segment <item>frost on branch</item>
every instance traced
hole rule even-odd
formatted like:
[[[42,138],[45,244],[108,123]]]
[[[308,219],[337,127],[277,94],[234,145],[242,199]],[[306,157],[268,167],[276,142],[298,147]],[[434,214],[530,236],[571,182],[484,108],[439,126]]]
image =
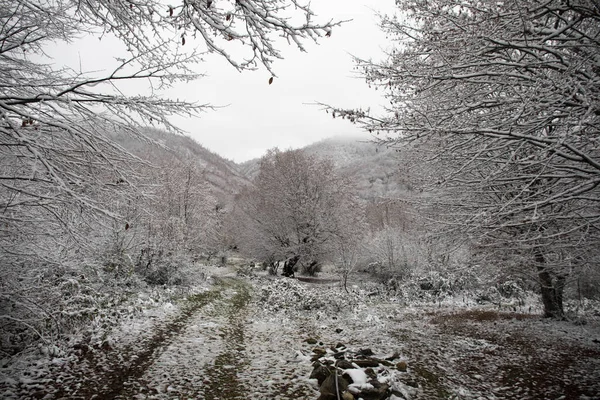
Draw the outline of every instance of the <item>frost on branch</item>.
[[[78,266],[87,248],[110,241],[118,244],[115,258],[123,265],[135,264],[121,251],[132,244],[135,228],[123,230],[131,220],[128,214],[146,196],[155,192],[142,183],[149,175],[150,163],[129,153],[116,139],[129,136],[148,142],[155,142],[144,133],[148,126],[158,126],[179,132],[169,119],[174,116],[194,117],[211,106],[161,97],[157,93],[178,84],[200,78],[195,69],[207,52],[218,53],[239,71],[264,66],[273,75],[273,62],[280,57],[277,38],[282,37],[303,51],[303,43],[324,37],[338,22],[314,23],[311,9],[295,0],[239,0],[235,1],[179,0],[166,6],[162,1],[110,0],[68,0],[50,1],[17,0],[0,3],[0,204],[0,258],[2,262],[3,292],[26,299],[8,314],[11,326],[45,337],[39,328],[52,312],[44,312],[45,297],[52,290],[44,272],[75,260]],[[72,43],[82,36],[115,41],[122,47],[110,55],[115,59],[110,70],[90,72],[59,65],[65,60],[53,60],[44,52],[55,43]],[[147,85],[145,95],[127,95],[124,83],[132,81]],[[112,231],[113,238],[98,237],[98,229]],[[193,243],[198,237],[189,234],[185,239]],[[136,216],[153,211],[136,209]],[[13,307],[9,301],[1,306]]]
[[[531,271],[538,276],[548,316],[562,316],[562,291],[566,280],[574,273],[598,265],[600,186],[600,77],[599,60],[600,9],[595,1],[523,1],[518,3],[434,0],[398,2],[399,16],[382,18],[382,27],[395,47],[382,62],[356,60],[370,86],[385,90],[389,105],[383,117],[374,117],[356,112],[333,110],[333,115],[354,118],[368,129],[377,132],[389,132],[394,136],[383,139],[388,143],[410,145],[405,152],[416,160],[430,159],[432,163],[427,167],[438,183],[445,189],[426,199],[437,220],[442,208],[448,223],[477,249],[486,262],[503,260],[509,254],[517,259],[522,271]]]

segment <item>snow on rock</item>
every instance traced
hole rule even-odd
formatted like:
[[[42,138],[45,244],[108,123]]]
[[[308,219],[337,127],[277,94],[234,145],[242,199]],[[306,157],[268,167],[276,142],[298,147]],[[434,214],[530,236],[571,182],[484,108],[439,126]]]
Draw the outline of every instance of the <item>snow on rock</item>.
[[[351,378],[352,382],[351,386],[361,387],[359,386],[366,384],[367,384],[368,378],[367,374],[361,369],[347,369],[342,372],[347,375]]]
[[[69,347],[61,346],[50,356],[50,347],[35,349],[8,368],[0,368],[0,398],[12,399],[38,397],[73,398],[95,393],[114,399],[163,399],[186,398],[211,399],[316,399],[337,381],[344,389],[339,398],[357,398],[404,400],[442,398],[481,399],[532,398],[596,398],[600,390],[600,349],[595,341],[600,338],[600,323],[591,316],[583,326],[571,322],[544,320],[532,314],[499,311],[488,307],[462,306],[458,303],[401,304],[392,297],[383,295],[369,296],[373,288],[355,287],[350,295],[338,287],[303,283],[290,279],[254,277],[236,278],[226,267],[214,271],[214,287],[198,287],[186,302],[177,301],[163,291],[132,296],[128,305],[137,310],[130,318],[122,319],[112,330],[92,329],[88,336],[76,336]],[[19,364],[21,373],[15,373],[14,364]]]

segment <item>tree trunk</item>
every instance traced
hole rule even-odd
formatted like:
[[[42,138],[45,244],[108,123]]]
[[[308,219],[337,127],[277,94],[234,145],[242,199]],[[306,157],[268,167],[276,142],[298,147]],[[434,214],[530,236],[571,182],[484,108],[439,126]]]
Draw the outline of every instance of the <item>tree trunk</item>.
[[[284,265],[282,275],[286,277],[294,277],[295,273],[294,268],[300,258],[301,257],[297,255],[289,258],[285,261]]]
[[[349,294],[350,293],[347,287],[348,277],[349,277],[350,269],[346,270],[342,273],[342,280],[343,286],[346,292],[347,293]]]
[[[544,317],[559,319],[564,319],[563,298],[563,294],[566,281],[566,277],[561,275],[554,276],[545,266],[545,258],[543,254],[537,251],[535,258],[537,265],[538,275],[540,280],[542,301],[544,306]]]

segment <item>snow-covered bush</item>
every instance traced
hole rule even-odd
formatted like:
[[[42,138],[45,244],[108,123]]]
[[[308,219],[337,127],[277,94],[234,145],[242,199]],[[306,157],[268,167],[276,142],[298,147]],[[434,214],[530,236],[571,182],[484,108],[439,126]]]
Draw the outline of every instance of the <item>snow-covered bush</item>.
[[[150,285],[179,285],[184,284],[186,279],[185,275],[181,271],[189,261],[180,255],[167,254],[169,255],[159,257],[152,263],[147,264],[143,267],[138,265],[136,271],[144,281]]]
[[[359,294],[355,293],[348,294],[337,290],[333,296],[332,291],[325,290],[321,291],[312,289],[303,285],[292,279],[268,279],[265,284],[261,285],[257,298],[258,303],[264,308],[274,311],[315,311],[336,312],[353,307],[357,304]]]
[[[251,277],[255,275],[255,270],[254,263],[250,263],[252,264],[245,264],[241,266],[236,269],[236,275],[244,277]]]
[[[470,297],[480,289],[485,284],[477,274],[475,270],[467,269],[453,271],[447,270],[436,270],[414,274],[407,279],[402,280],[395,278],[390,279],[383,285],[388,294],[405,303],[424,302],[438,301],[443,298],[460,295],[464,295]]]
[[[382,229],[373,233],[369,240],[367,258],[368,270],[384,282],[392,278],[404,279],[408,277],[416,270],[422,267],[424,260],[420,243],[409,234],[402,229],[387,226]]]
[[[507,279],[494,282],[483,286],[474,293],[475,300],[480,304],[489,303],[499,304],[506,300],[516,300],[522,303],[529,291],[526,284],[521,281]]]
[[[164,302],[171,302],[185,295],[192,287],[155,286],[146,283],[161,273],[160,268],[154,270],[156,275],[149,274],[144,277],[138,274],[115,275],[113,271],[106,271],[104,264],[72,264],[38,266],[30,276],[23,276],[21,280],[0,281],[0,315],[6,317],[0,319],[0,355],[11,356],[40,343],[43,347],[64,345],[65,338],[84,331],[99,337],[119,324],[121,320],[132,317],[141,312],[143,308],[153,307]],[[200,266],[180,264],[176,266],[177,275],[170,272],[165,279],[171,283],[183,281],[183,276],[188,282],[204,280],[205,274]]]

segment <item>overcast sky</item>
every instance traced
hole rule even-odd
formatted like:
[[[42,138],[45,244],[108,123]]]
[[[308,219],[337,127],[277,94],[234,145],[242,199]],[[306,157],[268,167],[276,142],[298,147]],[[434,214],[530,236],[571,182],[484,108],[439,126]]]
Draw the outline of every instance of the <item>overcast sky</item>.
[[[274,66],[277,76],[272,85],[268,85],[269,73],[264,69],[254,72],[239,73],[219,59],[203,65],[209,76],[188,86],[182,97],[220,105],[229,104],[225,109],[203,114],[200,119],[178,121],[178,125],[182,126],[196,140],[206,147],[229,159],[239,162],[258,157],[264,154],[267,149],[274,147],[282,149],[302,147],[330,136],[363,134],[357,127],[344,120],[334,119],[316,106],[306,105],[316,101],[342,107],[372,106],[383,103],[380,93],[369,88],[362,78],[357,75],[350,54],[365,58],[380,59],[387,44],[384,34],[380,31],[375,11],[391,13],[394,9],[394,0],[313,0],[312,5],[319,18],[325,19],[329,18],[351,21],[333,31],[330,38],[324,38],[319,45],[309,44],[305,54],[292,47],[283,48],[284,60],[277,61]]]
[[[283,42],[281,50],[284,59],[276,61],[273,67],[277,76],[272,85],[267,84],[271,74],[265,69],[240,73],[216,55],[208,55],[205,63],[198,65],[198,71],[208,76],[168,91],[170,97],[227,107],[204,113],[197,119],[175,119],[176,124],[202,145],[224,157],[239,162],[259,157],[272,147],[283,149],[302,147],[328,137],[343,135],[356,136],[363,133],[348,121],[332,118],[317,106],[306,104],[317,102],[348,108],[361,107],[375,107],[384,103],[380,93],[369,88],[362,78],[353,69],[351,54],[364,58],[382,59],[385,48],[390,45],[379,28],[376,13],[394,13],[394,0],[311,0],[312,7],[317,15],[314,21],[353,20],[333,30],[331,37],[321,39],[319,45],[306,42],[306,54]],[[76,44],[60,47],[56,50],[55,59],[73,64],[85,71],[102,69],[101,65],[113,56],[110,42],[89,38]]]

